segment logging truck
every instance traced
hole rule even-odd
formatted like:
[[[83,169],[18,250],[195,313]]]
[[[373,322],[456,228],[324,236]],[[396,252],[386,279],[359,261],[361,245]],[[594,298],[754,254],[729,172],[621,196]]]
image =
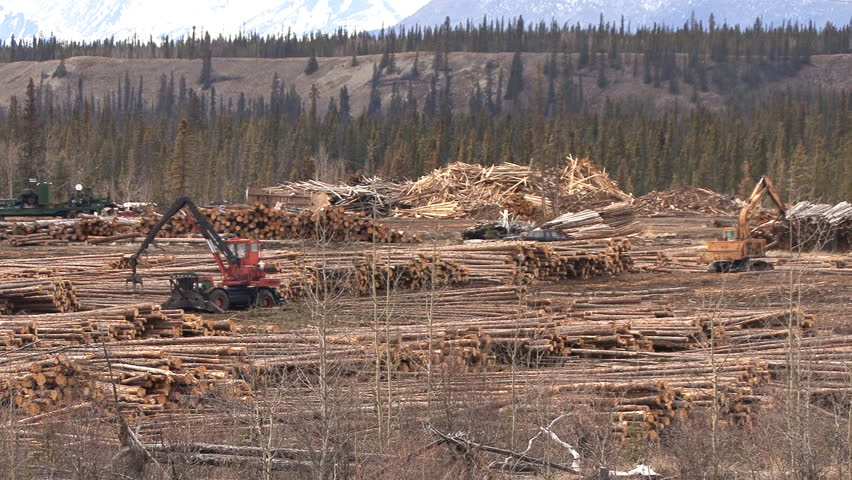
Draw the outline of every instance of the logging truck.
[[[243,239],[238,238],[225,240],[216,232],[207,219],[189,198],[183,196],[174,202],[149,232],[137,251],[129,258],[131,274],[126,281],[133,286],[134,290],[143,283],[137,269],[139,258],[155,240],[158,233],[167,222],[184,208],[188,209],[206,240],[215,261],[222,275],[222,281],[217,284],[211,276],[203,276],[196,273],[184,273],[172,275],[170,279],[171,296],[162,306],[167,309],[186,309],[204,311],[214,313],[223,313],[230,309],[257,307],[270,307],[282,304],[282,299],[278,291],[280,280],[267,278],[260,255],[261,245],[259,240]]]

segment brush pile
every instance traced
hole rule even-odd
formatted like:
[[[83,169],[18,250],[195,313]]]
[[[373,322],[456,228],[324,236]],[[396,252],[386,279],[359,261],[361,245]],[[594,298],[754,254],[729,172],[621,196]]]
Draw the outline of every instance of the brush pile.
[[[551,209],[558,204],[560,209],[591,208],[632,200],[604,172],[596,168],[587,158],[577,159],[569,157],[567,163],[555,172],[546,173],[530,166],[507,163],[489,166],[457,162],[436,170],[411,183],[405,184],[393,200],[397,208],[394,212],[396,216],[411,217],[433,206],[453,202],[459,206],[454,216],[476,216],[485,212],[490,213],[505,208],[526,216],[537,216],[542,208]]]
[[[328,206],[343,207],[347,210],[364,212],[371,215],[386,216],[391,212],[391,198],[401,190],[399,184],[383,180],[377,177],[361,177],[353,184],[331,184],[315,180],[296,182],[287,182],[277,186],[271,187],[249,189],[246,200],[250,203],[260,202],[270,206],[284,207],[299,210],[317,210]]]
[[[646,216],[710,215],[720,215],[724,216],[735,215],[744,205],[741,201],[729,196],[720,194],[707,189],[692,187],[684,187],[676,189],[663,191],[653,191],[637,199],[638,214]]]

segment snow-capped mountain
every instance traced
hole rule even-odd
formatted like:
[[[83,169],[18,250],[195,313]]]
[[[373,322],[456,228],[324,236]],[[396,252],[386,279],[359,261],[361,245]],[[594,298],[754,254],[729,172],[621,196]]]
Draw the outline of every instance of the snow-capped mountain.
[[[200,31],[208,30],[212,34],[232,34],[241,30],[269,34],[285,33],[290,29],[295,33],[303,33],[316,30],[329,31],[342,27],[352,30],[371,30],[393,25],[426,4],[427,0],[161,0],[0,0],[0,39],[9,39],[13,34],[18,38],[53,34],[62,39],[87,40],[109,38],[129,38],[135,35],[141,38],[184,35],[194,26]]]
[[[622,15],[632,26],[659,24],[680,25],[689,20],[692,14],[706,26],[709,16],[713,13],[717,24],[727,23],[751,26],[759,16],[765,25],[778,25],[788,21],[804,23],[811,21],[820,26],[829,21],[836,25],[847,25],[852,19],[852,3],[844,0],[522,0],[432,0],[411,16],[401,21],[402,25],[435,25],[443,23],[448,16],[453,24],[470,19],[480,22],[483,17],[512,19],[522,15],[526,22],[549,21],[553,19],[561,23],[597,24],[602,13],[606,21],[619,22]]]

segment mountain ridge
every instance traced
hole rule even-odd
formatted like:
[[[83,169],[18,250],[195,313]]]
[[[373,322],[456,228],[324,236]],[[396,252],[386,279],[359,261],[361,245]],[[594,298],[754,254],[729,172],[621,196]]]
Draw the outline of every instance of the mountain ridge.
[[[513,19],[522,16],[526,22],[550,21],[555,20],[561,24],[598,24],[602,13],[604,20],[610,22],[624,20],[633,26],[658,24],[680,25],[694,17],[706,26],[712,13],[717,24],[751,26],[759,16],[765,25],[779,25],[789,20],[803,24],[813,21],[817,25],[822,25],[829,21],[835,25],[848,23],[852,17],[852,3],[843,3],[832,0],[646,0],[642,1],[618,0],[526,0],[520,5],[508,0],[432,0],[412,15],[402,20],[399,25],[435,25],[443,23],[448,16],[452,24],[462,23],[466,20],[481,21],[483,17]]]
[[[35,35],[49,36],[53,34],[63,40],[93,40],[114,37],[118,38],[178,36],[190,33],[195,26],[202,31],[207,30],[213,35],[251,31],[263,34],[287,33],[288,28],[298,34],[313,31],[330,31],[344,27],[350,30],[370,30],[392,25],[425,4],[427,0],[408,0],[401,2],[386,0],[257,0],[249,3],[236,0],[185,0],[178,2],[159,0],[5,0],[0,10],[0,39],[31,37]]]

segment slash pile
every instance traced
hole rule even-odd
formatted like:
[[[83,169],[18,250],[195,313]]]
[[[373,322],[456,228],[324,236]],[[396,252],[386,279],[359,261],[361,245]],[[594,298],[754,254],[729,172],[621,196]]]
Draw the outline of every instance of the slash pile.
[[[513,208],[524,214],[533,214],[544,203],[545,207],[558,204],[560,209],[589,208],[606,205],[615,202],[632,200],[606,174],[592,165],[588,158],[576,159],[568,156],[568,161],[555,172],[547,173],[530,166],[507,163],[489,166],[457,162],[436,170],[415,181],[404,185],[398,195],[391,198],[396,206],[395,215],[404,217],[420,215],[424,209],[450,202],[457,204],[459,216],[475,216],[479,213],[506,208]]]
[[[652,191],[636,200],[640,215],[655,216],[679,215],[688,214],[721,215],[735,215],[745,204],[732,197],[720,194],[706,189],[694,187],[683,187],[678,189],[663,191]]]

